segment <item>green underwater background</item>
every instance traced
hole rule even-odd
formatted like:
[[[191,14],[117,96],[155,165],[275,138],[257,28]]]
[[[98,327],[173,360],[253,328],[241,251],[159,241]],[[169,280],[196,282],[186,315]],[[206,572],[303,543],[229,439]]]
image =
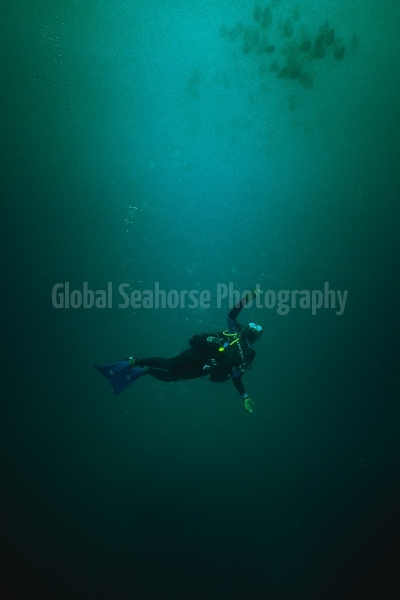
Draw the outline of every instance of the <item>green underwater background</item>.
[[[1,213],[3,379],[1,397],[1,590],[2,599],[59,600],[322,600],[396,597],[399,592],[400,412],[399,294],[400,164],[400,3],[396,0],[265,0],[12,0],[1,5]],[[230,284],[243,292],[259,283],[263,290],[323,290],[326,281],[333,290],[349,291],[342,316],[329,307],[312,313],[297,306],[282,316],[275,309],[251,307],[238,321],[254,320],[264,326],[254,365],[243,377],[254,404],[254,413],[249,415],[232,383],[216,384],[201,379],[167,384],[145,376],[118,397],[92,367],[132,356],[172,356],[185,349],[192,334],[225,329],[229,303],[215,304],[217,284]],[[209,309],[118,308],[117,287],[123,283],[140,290],[153,290],[157,281],[164,290],[210,290],[213,300]],[[52,304],[53,285],[68,282],[71,290],[104,290],[113,283],[113,308],[55,308]]]

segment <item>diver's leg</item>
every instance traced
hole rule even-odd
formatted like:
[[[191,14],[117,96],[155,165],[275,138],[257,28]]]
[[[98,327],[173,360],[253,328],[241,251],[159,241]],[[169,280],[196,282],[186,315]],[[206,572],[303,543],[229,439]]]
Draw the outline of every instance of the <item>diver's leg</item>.
[[[139,359],[136,359],[135,366],[145,366],[154,368],[167,370],[169,371],[176,368],[182,364],[180,360],[178,355],[177,357],[169,358],[168,359],[159,357],[155,357]]]
[[[205,373],[201,367],[196,366],[196,367],[189,368],[179,367],[169,371],[152,367],[145,367],[144,375],[149,375],[161,381],[167,382],[171,382],[198,378],[204,376]]]
[[[148,367],[145,372],[146,375],[149,375],[161,381],[167,382],[171,382],[179,380],[179,376],[176,372],[152,367]]]
[[[194,360],[191,352],[184,352],[172,358],[167,359],[158,357],[145,358],[141,359],[136,359],[135,366],[146,368],[144,374],[149,375],[161,381],[170,382],[181,380],[198,378],[204,375],[203,366],[196,360]]]

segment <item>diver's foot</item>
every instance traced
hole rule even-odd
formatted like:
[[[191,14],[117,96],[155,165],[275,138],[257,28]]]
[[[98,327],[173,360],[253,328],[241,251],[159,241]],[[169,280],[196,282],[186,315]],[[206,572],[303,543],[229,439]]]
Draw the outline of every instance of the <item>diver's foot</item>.
[[[134,368],[137,363],[139,360],[139,358],[135,357],[129,357],[128,367],[127,368],[128,370]]]

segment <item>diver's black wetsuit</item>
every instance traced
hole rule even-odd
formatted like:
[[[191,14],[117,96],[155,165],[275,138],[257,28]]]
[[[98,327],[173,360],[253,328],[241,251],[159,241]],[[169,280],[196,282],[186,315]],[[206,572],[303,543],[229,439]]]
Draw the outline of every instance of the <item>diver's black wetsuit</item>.
[[[245,369],[249,367],[254,359],[255,353],[244,333],[244,329],[241,325],[236,323],[236,319],[247,301],[245,297],[228,313],[228,330],[231,335],[237,333],[241,334],[239,340],[227,346],[226,351],[214,353],[215,359],[213,360],[208,347],[192,347],[169,359],[156,357],[139,359],[134,366],[148,367],[147,374],[161,381],[169,382],[192,379],[210,375],[210,381],[225,381],[231,378],[238,392],[243,396],[247,396],[241,377]],[[209,335],[221,338],[225,335],[221,332]],[[202,336],[194,336],[191,341],[196,337]]]

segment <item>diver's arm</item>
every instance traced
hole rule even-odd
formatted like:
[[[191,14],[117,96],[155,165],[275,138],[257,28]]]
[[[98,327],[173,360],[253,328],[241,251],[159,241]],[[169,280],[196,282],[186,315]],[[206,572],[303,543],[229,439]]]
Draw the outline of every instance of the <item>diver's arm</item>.
[[[247,393],[244,387],[241,377],[242,377],[242,373],[239,369],[235,369],[232,375],[232,380],[235,387],[241,396],[244,401],[244,408],[249,412],[253,412],[252,406],[254,403]]]
[[[228,327],[230,333],[234,333],[237,331],[236,324],[236,320],[239,314],[245,305],[252,299],[256,297],[259,292],[259,289],[254,289],[249,292],[232,308],[227,317]]]
[[[241,396],[244,398],[248,396],[241,378],[242,374],[240,370],[236,368],[233,372],[232,376],[232,380],[235,387]]]

